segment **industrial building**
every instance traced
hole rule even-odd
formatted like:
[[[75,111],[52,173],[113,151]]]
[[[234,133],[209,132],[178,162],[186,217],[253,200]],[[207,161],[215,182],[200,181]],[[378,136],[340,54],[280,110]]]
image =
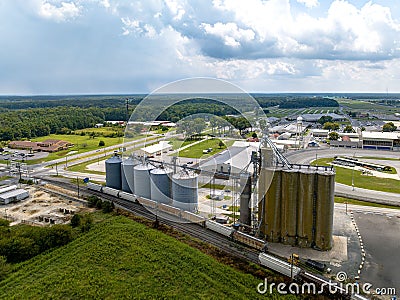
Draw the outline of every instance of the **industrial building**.
[[[16,185],[11,185],[13,186],[9,186],[1,188],[0,189],[0,204],[4,204],[2,205],[8,204],[14,202],[20,201],[29,197],[29,192],[23,189],[18,189]]]
[[[400,132],[373,132],[363,131],[361,136],[362,144],[362,148],[364,149],[387,150],[391,150],[400,151]]]

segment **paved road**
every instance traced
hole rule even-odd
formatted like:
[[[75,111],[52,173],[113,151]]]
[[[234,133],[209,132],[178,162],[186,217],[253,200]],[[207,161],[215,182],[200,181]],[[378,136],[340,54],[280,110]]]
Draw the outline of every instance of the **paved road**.
[[[400,152],[387,151],[365,150],[361,149],[339,148],[330,148],[328,149],[322,149],[304,150],[288,152],[286,155],[290,162],[300,164],[309,164],[317,158],[329,158],[337,155],[356,156],[391,158],[400,159]],[[377,191],[355,187],[353,192],[353,187],[337,183],[335,185],[335,194],[339,196],[381,203],[399,205],[400,203],[400,194]]]

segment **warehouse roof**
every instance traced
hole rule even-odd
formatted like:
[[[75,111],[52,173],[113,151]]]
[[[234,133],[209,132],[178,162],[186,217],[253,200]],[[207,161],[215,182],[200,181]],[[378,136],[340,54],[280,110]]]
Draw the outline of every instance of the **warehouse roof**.
[[[157,144],[155,144],[147,147],[141,148],[141,152],[142,151],[148,154],[153,154],[167,150],[171,149],[172,147],[172,145],[167,141],[161,141]]]
[[[10,191],[0,194],[0,199],[6,199],[15,197],[20,195],[27,194],[29,196],[29,192],[23,189],[17,189],[15,190]]]
[[[363,131],[362,134],[362,138],[365,139],[379,139],[392,140],[396,140],[400,139],[400,132],[373,132]]]

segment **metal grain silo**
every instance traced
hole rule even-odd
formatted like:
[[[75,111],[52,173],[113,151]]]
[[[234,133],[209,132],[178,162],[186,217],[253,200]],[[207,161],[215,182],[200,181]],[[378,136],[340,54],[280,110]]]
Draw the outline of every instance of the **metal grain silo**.
[[[179,208],[192,212],[197,211],[198,203],[198,175],[194,173],[177,173],[172,176],[172,197],[173,201],[172,205]]]
[[[134,167],[134,189],[135,195],[149,199],[151,198],[150,177],[150,172],[154,167],[150,165],[146,164],[140,164]]]
[[[250,205],[252,188],[251,190],[251,175],[249,174],[241,174],[240,177],[240,185],[242,189],[240,196],[240,222],[247,225],[251,226],[251,207]]]
[[[298,245],[301,247],[311,247],[313,240],[313,206],[316,174],[314,169],[309,170],[303,169],[299,174],[299,187],[297,213],[297,225]]]
[[[106,186],[112,188],[116,189],[121,190],[122,183],[121,174],[121,167],[122,159],[117,155],[115,155],[105,161],[106,173]]]
[[[296,245],[297,241],[296,237],[297,233],[296,229],[297,225],[297,204],[298,184],[298,180],[299,174],[298,170],[286,169],[282,171],[282,189],[281,224],[281,235],[283,243],[292,245]]]
[[[317,188],[316,211],[316,227],[315,244],[318,249],[323,250],[328,250],[332,248],[333,221],[334,205],[334,191],[335,175],[334,171],[317,171]]]
[[[261,231],[269,242],[279,242],[281,237],[281,182],[282,170],[279,168],[263,168],[260,170],[259,187],[259,199],[262,199],[259,203],[259,220],[261,220]]]
[[[136,161],[132,158],[130,157],[122,161],[121,168],[122,190],[129,193],[134,193],[134,167],[140,163]]]
[[[150,176],[151,180],[150,184],[151,194],[151,199],[158,202],[167,204],[171,204],[171,178],[173,171],[170,169],[162,169],[158,168],[150,171]]]

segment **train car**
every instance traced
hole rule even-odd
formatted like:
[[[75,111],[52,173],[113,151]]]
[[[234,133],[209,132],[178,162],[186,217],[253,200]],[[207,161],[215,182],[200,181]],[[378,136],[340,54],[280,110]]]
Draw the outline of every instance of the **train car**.
[[[292,277],[293,278],[299,275],[301,271],[302,270],[298,267],[287,262],[265,253],[261,253],[260,252],[259,257],[260,264],[268,268],[278,272],[288,277]]]
[[[224,226],[214,221],[210,220],[206,220],[206,228],[207,228],[218,233],[227,237],[231,237],[232,233],[233,233],[234,229],[231,227]]]
[[[102,192],[103,186],[101,185],[89,182],[88,184],[87,182],[87,187],[90,191],[91,190],[99,192]]]
[[[136,202],[136,196],[130,193],[122,191],[120,191],[119,196],[122,199],[132,202]]]
[[[323,263],[316,261],[315,261],[311,259],[307,259],[305,263],[306,265],[315,269],[319,271],[324,272],[326,267],[327,266]]]
[[[146,199],[141,197],[137,197],[136,200],[137,202],[143,206],[148,207],[154,209],[156,209],[157,205],[157,202],[156,202],[152,200]]]
[[[160,203],[158,203],[158,210],[164,212],[169,213],[167,214],[173,215],[179,217],[180,217],[181,211],[180,209],[166,204]]]
[[[108,187],[103,187],[102,192],[109,195],[116,197],[119,197],[119,193],[122,191]]]
[[[193,222],[191,223],[196,223],[204,227],[205,227],[205,218],[199,215],[186,211],[181,211],[181,218],[188,221]]]
[[[233,240],[241,243],[261,251],[265,251],[267,249],[267,245],[265,241],[260,239],[256,238],[255,237],[239,231],[234,231],[232,235]]]

